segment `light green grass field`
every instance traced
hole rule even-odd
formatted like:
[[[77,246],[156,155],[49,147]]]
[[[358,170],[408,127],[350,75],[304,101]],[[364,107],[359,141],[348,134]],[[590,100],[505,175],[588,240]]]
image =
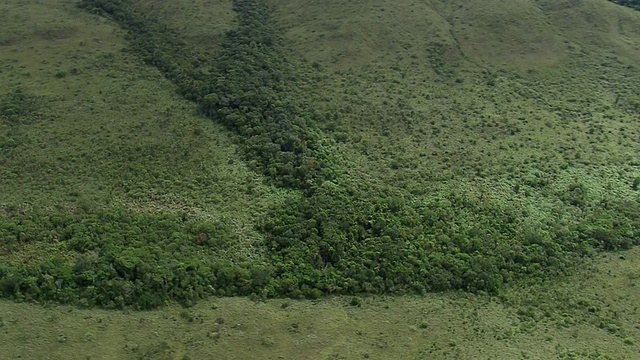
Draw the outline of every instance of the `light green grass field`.
[[[420,297],[364,297],[355,307],[349,297],[335,297],[314,301],[301,301],[278,299],[255,303],[244,298],[221,298],[204,301],[189,309],[175,306],[148,312],[89,310],[63,306],[0,302],[0,341],[4,344],[1,359],[341,359],[625,359],[634,360],[640,351],[640,313],[636,310],[640,293],[639,250],[603,255],[576,275],[532,288],[512,288],[499,298],[461,293],[430,294]]]

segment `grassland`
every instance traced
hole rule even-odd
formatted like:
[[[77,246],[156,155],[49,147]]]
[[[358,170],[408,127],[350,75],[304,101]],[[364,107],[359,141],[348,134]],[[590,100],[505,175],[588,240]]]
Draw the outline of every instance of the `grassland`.
[[[130,17],[81,10],[72,2],[9,1],[0,5],[0,292],[5,296],[42,305],[1,303],[0,333],[11,344],[8,358],[249,358],[259,351],[263,358],[632,359],[637,350],[637,250],[603,255],[640,243],[640,14],[604,1],[269,1],[268,17],[253,10],[254,1],[131,1]],[[90,307],[151,308],[170,305],[157,312],[119,312],[54,306],[57,301]],[[315,301],[277,300],[251,301],[232,297],[195,302],[212,295],[252,295],[253,300],[279,296],[321,298]]]
[[[0,339],[5,346],[0,358],[99,359],[254,359],[494,359],[635,359],[639,351],[640,319],[637,308],[640,251],[634,250],[601,256],[576,276],[557,280],[532,288],[512,288],[499,298],[465,293],[450,293],[397,297],[378,296],[362,298],[355,307],[350,297],[333,297],[310,301],[280,299],[256,302],[243,298],[220,298],[203,301],[190,308],[171,306],[158,310],[143,312],[92,310],[57,305],[47,306],[0,301]]]

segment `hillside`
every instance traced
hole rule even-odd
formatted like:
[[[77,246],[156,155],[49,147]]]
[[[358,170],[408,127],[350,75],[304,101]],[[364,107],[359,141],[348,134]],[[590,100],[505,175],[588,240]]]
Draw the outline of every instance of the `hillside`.
[[[8,358],[72,358],[80,353],[93,358],[200,358],[214,355],[236,359],[260,354],[290,358],[435,358],[574,359],[633,359],[638,352],[637,264],[640,227],[640,12],[605,0],[399,0],[395,1],[149,0],[9,1],[0,4],[0,250],[0,297],[24,303],[0,302],[0,342],[9,344]]]
[[[3,7],[2,63],[0,104],[2,161],[0,240],[0,291],[3,296],[25,301],[62,302],[89,306],[154,308],[176,300],[188,305],[211,295],[234,296],[314,298],[332,294],[410,294],[452,290],[499,294],[511,283],[533,284],[571,272],[600,251],[627,249],[640,241],[638,142],[640,14],[603,0],[565,1],[401,1],[392,3],[290,1],[265,3],[253,0],[176,2],[160,1],[86,0],[76,3],[7,2]]]
[[[262,257],[262,235],[256,231],[255,224],[272,205],[279,202],[283,192],[265,184],[261,176],[249,170],[237,153],[236,146],[219,124],[202,120],[195,105],[177,95],[174,86],[157,71],[122,50],[127,46],[123,32],[102,19],[88,15],[69,2],[41,3],[16,1],[2,4],[2,12],[8,25],[3,33],[1,82],[5,85],[0,95],[2,164],[0,246],[1,294],[21,299],[53,299],[91,304],[98,300],[104,306],[123,306],[126,300],[113,297],[129,284],[124,273],[138,262],[138,251],[152,269],[154,253],[170,254],[174,266],[187,266],[190,259],[206,256],[214,261],[247,261]],[[117,290],[111,295],[105,295],[109,290],[96,285],[100,273]],[[121,276],[125,278],[115,285],[110,280]],[[45,281],[54,288],[45,291]],[[76,290],[79,285],[88,292]],[[82,278],[71,278],[82,273]]]

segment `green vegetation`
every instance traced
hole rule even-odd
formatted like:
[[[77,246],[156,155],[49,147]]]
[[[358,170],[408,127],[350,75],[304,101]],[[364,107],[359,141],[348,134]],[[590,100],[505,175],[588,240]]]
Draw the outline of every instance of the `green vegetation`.
[[[235,265],[222,255],[239,239],[233,236],[227,225],[218,222],[190,221],[185,213],[181,216],[141,214],[111,211],[103,213],[89,214],[81,212],[65,215],[33,212],[28,215],[9,215],[0,222],[0,240],[4,250],[10,253],[19,253],[22,248],[35,242],[48,244],[50,256],[39,264],[23,264],[20,259],[0,264],[0,291],[22,301],[53,301],[111,308],[132,305],[140,309],[148,309],[163,305],[167,299],[177,299],[188,303],[209,295],[247,295],[268,281],[269,269],[255,262]],[[64,257],[70,252],[80,254],[73,259]],[[169,259],[167,253],[173,254]]]
[[[609,0],[615,3],[620,5],[629,7],[636,10],[640,10],[640,1],[636,0]]]
[[[412,1],[342,2],[242,0],[103,0],[63,1],[9,0],[0,4],[0,205],[0,296],[28,304],[0,302],[0,338],[12,358],[73,358],[80,349],[91,357],[142,358],[263,357],[400,358],[625,359],[638,354],[637,264],[640,226],[639,109],[640,13],[605,1]],[[158,312],[129,312],[157,308]]]
[[[280,44],[281,40],[269,24],[267,10],[260,2],[248,1],[236,1],[233,6],[239,17],[239,29],[226,32],[226,39],[218,55],[212,58],[205,58],[187,45],[180,42],[177,35],[156,22],[136,12],[128,1],[83,1],[79,5],[89,11],[108,14],[127,29],[133,38],[132,47],[146,62],[159,68],[170,79],[174,81],[183,95],[199,104],[203,111],[243,137],[247,160],[256,162],[265,174],[271,176],[279,186],[298,188],[308,188],[313,182],[325,178],[319,174],[323,165],[314,136],[309,131],[305,120],[310,114],[303,113],[290,97],[292,79]]]
[[[619,30],[635,40],[619,44],[615,55],[605,48],[608,32],[592,40],[566,29],[564,41],[546,27],[531,50],[518,47],[532,39],[526,25],[547,17],[554,27],[561,12],[552,6],[504,7],[503,12],[522,23],[512,29],[475,5],[457,6],[442,2],[424,8],[430,28],[408,28],[411,36],[434,32],[426,44],[405,43],[407,57],[372,49],[356,59],[303,51],[310,42],[297,42],[290,34],[316,33],[314,22],[294,21],[287,6],[255,0],[232,1],[236,22],[223,19],[213,51],[181,33],[192,30],[168,27],[171,21],[146,15],[145,4],[124,0],[80,0],[84,22],[112,20],[126,32],[126,51],[92,56],[91,61],[78,61],[89,54],[79,51],[75,62],[90,65],[51,69],[48,81],[79,88],[84,75],[126,79],[116,91],[96,86],[91,95],[106,102],[98,119],[61,132],[52,124],[81,118],[97,104],[76,113],[49,94],[39,94],[26,74],[0,97],[4,177],[22,185],[2,199],[0,290],[3,296],[23,300],[71,302],[91,306],[153,308],[175,299],[187,304],[209,295],[281,296],[315,298],[328,294],[421,293],[450,290],[499,293],[512,282],[536,283],[567,272],[600,250],[628,249],[639,242],[640,216],[637,187],[637,83],[640,72],[631,62],[638,54],[632,43],[640,38],[633,28]],[[176,106],[155,107],[156,125],[143,122],[128,127],[125,120],[142,101],[161,103],[151,92],[159,91]],[[39,32],[46,38],[72,35],[81,24],[65,24]],[[240,154],[206,146],[232,138]],[[504,51],[473,48],[478,36],[498,44]],[[612,5],[605,9],[621,19],[636,19],[638,15]],[[594,4],[569,8],[577,24]],[[392,16],[409,17],[414,5],[400,3]],[[387,8],[375,6],[367,12],[385,12]],[[175,91],[189,101],[170,98]],[[54,160],[48,148],[61,151]]]
[[[187,309],[177,304],[145,312],[77,308],[57,305],[43,306],[0,301],[0,340],[4,345],[4,357],[65,359],[77,357],[132,359],[147,359],[255,358],[258,353],[260,358],[350,359],[533,359],[635,359],[640,349],[638,343],[640,314],[637,309],[640,252],[636,249],[599,257],[576,275],[531,287],[510,287],[499,298],[461,292],[433,293],[422,296],[400,296],[326,297],[321,300],[273,299],[255,302],[245,298],[219,298],[201,301]]]
[[[264,180],[248,169],[222,127],[202,120],[196,106],[175,96],[175,87],[151,68],[121,51],[125,43],[112,26],[85,15],[70,4],[45,5],[16,3],[6,5],[2,12],[18,19],[23,12],[35,19],[53,17],[48,26],[35,32],[26,24],[12,22],[3,35],[15,39],[2,51],[0,81],[8,87],[0,95],[0,156],[2,180],[0,184],[0,258],[2,294],[19,300],[68,302],[89,306],[149,308],[159,306],[171,299],[188,304],[200,297],[218,293],[220,287],[211,280],[232,276],[244,279],[244,289],[225,287],[225,294],[249,294],[251,267],[263,265],[262,236],[252,227],[271,205],[280,201],[283,193],[264,184]],[[200,286],[185,277],[207,277]],[[18,46],[23,42],[34,46]]]

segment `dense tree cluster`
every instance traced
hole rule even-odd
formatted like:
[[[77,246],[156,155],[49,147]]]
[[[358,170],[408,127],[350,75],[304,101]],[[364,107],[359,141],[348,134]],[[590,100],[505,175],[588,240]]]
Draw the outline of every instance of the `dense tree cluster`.
[[[273,262],[281,279],[277,284],[277,294],[313,296],[312,288],[324,293],[372,293],[417,292],[459,289],[470,291],[498,292],[503,284],[525,277],[541,279],[564,272],[581,257],[589,255],[596,249],[615,250],[628,248],[639,242],[633,234],[640,230],[640,207],[634,203],[615,203],[601,204],[606,210],[593,213],[575,224],[548,228],[527,228],[517,223],[518,215],[510,210],[488,206],[480,201],[470,202],[454,194],[443,200],[429,204],[411,205],[398,198],[377,198],[371,201],[362,194],[354,196],[334,185],[325,183],[315,194],[269,218],[264,225],[264,230],[269,236],[269,247],[275,253]],[[473,227],[464,229],[459,209],[464,208],[476,214]]]
[[[265,6],[256,1],[236,1],[233,8],[238,14],[240,25],[238,29],[227,33],[227,39],[212,68],[207,70],[211,74],[206,94],[200,103],[207,114],[235,131],[244,139],[248,154],[248,158],[261,160],[265,167],[265,173],[277,181],[278,185],[297,188],[308,188],[316,181],[324,177],[322,169],[326,160],[320,154],[316,138],[309,128],[307,118],[312,117],[309,113],[299,107],[291,98],[289,87],[293,80],[280,45],[281,39],[270,25]]]
[[[0,263],[0,294],[22,300],[70,302],[88,306],[116,307],[131,306],[142,309],[157,307],[172,299],[188,303],[207,295],[249,295],[264,285],[269,277],[268,268],[258,263],[234,264],[220,256],[237,239],[225,224],[218,222],[194,221],[187,219],[185,215],[152,215],[113,210],[108,212],[63,214],[32,213],[28,215],[17,213],[0,218],[0,242],[5,250],[19,253],[21,247],[36,244],[47,248],[49,256],[39,263],[23,262],[18,259]],[[79,254],[70,258],[69,253]]]

